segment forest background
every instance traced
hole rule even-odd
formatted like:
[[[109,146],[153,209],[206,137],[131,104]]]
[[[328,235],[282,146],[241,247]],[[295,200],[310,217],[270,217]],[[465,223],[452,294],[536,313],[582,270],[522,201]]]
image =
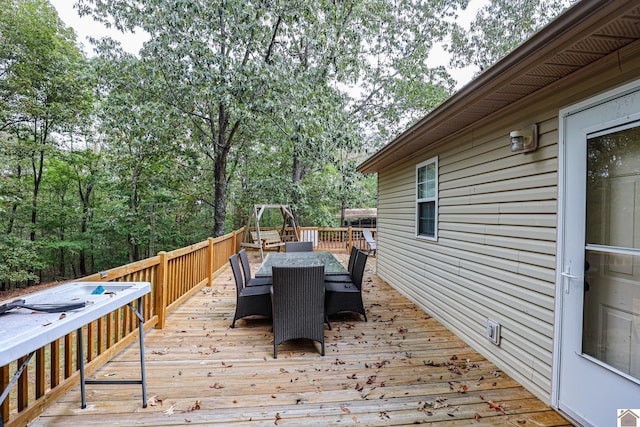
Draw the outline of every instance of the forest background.
[[[214,237],[245,225],[248,211],[255,203],[289,203],[301,226],[338,226],[345,209],[376,206],[376,177],[359,175],[356,165],[451,95],[457,85],[448,70],[472,64],[480,73],[568,7],[570,0],[493,0],[481,8],[467,31],[455,21],[469,0],[228,0],[216,2],[197,0],[78,0],[78,12],[121,32],[144,31],[149,37],[138,54],[128,53],[113,39],[92,40],[94,55],[88,58],[79,45],[74,30],[65,26],[48,0],[2,0],[0,8],[0,291],[48,281],[80,277]],[[449,67],[430,65],[429,54],[438,42],[452,55]]]

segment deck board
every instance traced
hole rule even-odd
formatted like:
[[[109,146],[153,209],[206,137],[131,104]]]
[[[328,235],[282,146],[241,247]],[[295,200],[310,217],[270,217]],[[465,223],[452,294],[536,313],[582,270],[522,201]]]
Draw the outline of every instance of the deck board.
[[[224,272],[214,281],[214,286],[200,291],[168,317],[166,329],[149,331],[145,336],[148,395],[154,404],[142,409],[140,386],[87,385],[87,409],[81,410],[79,386],[72,389],[30,425],[35,426],[71,425],[135,425],[158,426],[181,425],[246,425],[267,426],[344,424],[349,425],[405,425],[429,423],[435,426],[493,426],[506,425],[567,426],[571,424],[376,276],[374,259],[370,259],[366,271],[364,297],[369,323],[349,314],[332,317],[333,330],[325,330],[326,356],[319,356],[319,344],[297,339],[278,346],[279,359],[274,359],[270,321],[263,319],[239,320],[235,329],[229,328],[235,307],[235,290],[230,269]],[[136,345],[132,345],[93,375],[97,379],[139,378],[139,353]],[[504,412],[491,408],[489,400],[501,406]]]

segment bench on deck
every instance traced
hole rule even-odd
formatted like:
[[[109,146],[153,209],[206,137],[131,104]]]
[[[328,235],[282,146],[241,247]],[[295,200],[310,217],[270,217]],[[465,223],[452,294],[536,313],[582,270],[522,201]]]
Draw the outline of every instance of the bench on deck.
[[[281,238],[280,233],[276,230],[265,230],[260,232],[261,246],[263,250],[275,248],[278,248],[278,250],[286,244]],[[257,231],[252,231],[251,234],[253,242],[259,243],[258,235]]]
[[[271,249],[276,249],[280,252],[280,248],[285,246],[285,241],[281,237],[277,230],[265,230],[260,232],[260,239],[258,239],[258,235],[257,231],[250,231],[252,242],[242,242],[240,247],[259,249],[260,251],[261,258],[263,258],[263,251]]]

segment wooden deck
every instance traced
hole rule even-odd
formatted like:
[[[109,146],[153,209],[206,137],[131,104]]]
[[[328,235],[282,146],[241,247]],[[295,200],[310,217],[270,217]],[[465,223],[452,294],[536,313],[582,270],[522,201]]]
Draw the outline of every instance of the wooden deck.
[[[304,341],[293,341],[279,346],[279,359],[273,359],[270,322],[262,319],[240,320],[234,330],[229,327],[235,307],[235,290],[230,268],[219,276],[212,288],[204,288],[171,315],[164,330],[153,330],[145,335],[149,407],[142,409],[140,387],[135,385],[87,385],[87,409],[80,409],[80,387],[74,388],[30,425],[34,426],[69,425],[85,426],[96,425],[266,425],[406,425],[424,423],[451,426],[485,425],[564,426],[571,424],[398,293],[375,275],[375,259],[369,259],[365,280],[365,306],[370,320],[366,323],[354,315],[332,318],[333,331],[325,330],[326,357],[319,356],[319,345]],[[134,344],[94,374],[93,378],[139,378],[139,352]]]

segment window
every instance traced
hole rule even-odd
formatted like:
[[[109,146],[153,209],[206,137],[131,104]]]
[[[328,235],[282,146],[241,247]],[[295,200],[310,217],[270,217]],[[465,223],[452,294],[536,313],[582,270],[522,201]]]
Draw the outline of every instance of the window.
[[[438,170],[437,157],[436,157],[416,165],[416,216],[417,220],[416,229],[417,236],[435,240],[437,237],[437,219],[438,209],[437,202]]]

